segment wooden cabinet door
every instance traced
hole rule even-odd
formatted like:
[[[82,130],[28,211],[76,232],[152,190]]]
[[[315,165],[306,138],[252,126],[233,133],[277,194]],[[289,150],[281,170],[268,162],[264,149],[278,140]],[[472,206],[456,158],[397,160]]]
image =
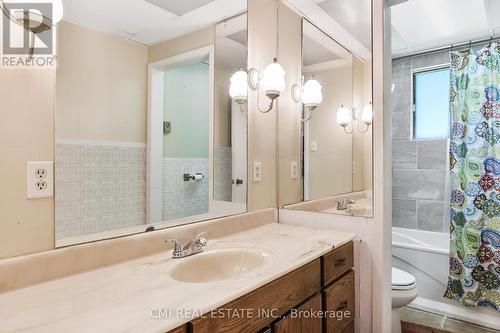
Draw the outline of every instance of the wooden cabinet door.
[[[323,283],[323,287],[328,285],[332,282],[340,277],[350,270],[351,270],[354,265],[354,254],[353,256],[354,249],[353,242],[350,242],[342,246],[325,255],[322,259]]]
[[[274,320],[274,316],[282,316],[296,306],[316,294],[321,290],[321,277],[320,260],[318,259],[254,291],[249,293],[230,303],[222,307],[224,309],[245,309],[254,314],[250,319],[244,316],[213,316],[207,313],[206,317],[194,319],[191,323],[192,329],[192,333],[239,333],[258,332],[264,327],[269,326]],[[258,315],[257,314],[267,310],[277,310],[272,316]]]
[[[326,332],[331,333],[341,333],[353,322],[355,314],[355,276],[354,271],[351,271],[345,275],[323,291],[326,310],[335,315],[336,316],[327,316],[326,323]]]
[[[318,294],[294,310],[285,318],[273,325],[272,333],[322,333],[322,320],[319,315],[322,309],[322,304],[321,295]]]

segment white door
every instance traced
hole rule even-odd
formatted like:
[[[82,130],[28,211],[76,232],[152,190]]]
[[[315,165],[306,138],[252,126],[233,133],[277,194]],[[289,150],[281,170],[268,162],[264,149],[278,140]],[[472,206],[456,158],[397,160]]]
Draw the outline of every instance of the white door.
[[[247,116],[241,112],[239,104],[233,101],[232,106],[232,118],[231,116],[232,128],[231,136],[232,144],[232,202],[246,204],[247,184]]]

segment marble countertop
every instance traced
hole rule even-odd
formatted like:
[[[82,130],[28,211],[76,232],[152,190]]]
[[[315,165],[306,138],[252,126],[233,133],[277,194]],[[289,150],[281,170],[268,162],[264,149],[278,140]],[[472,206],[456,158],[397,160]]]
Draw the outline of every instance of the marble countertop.
[[[264,264],[256,269],[231,279],[205,283],[185,283],[174,280],[169,273],[173,266],[185,259],[171,259],[170,251],[40,284],[6,293],[0,295],[0,332],[73,332],[109,332],[166,332],[190,321],[197,316],[215,309],[280,277],[329,252],[332,248],[340,246],[354,239],[355,234],[313,229],[274,223],[216,239],[209,239],[205,252],[221,249],[236,248],[256,249],[268,254]]]

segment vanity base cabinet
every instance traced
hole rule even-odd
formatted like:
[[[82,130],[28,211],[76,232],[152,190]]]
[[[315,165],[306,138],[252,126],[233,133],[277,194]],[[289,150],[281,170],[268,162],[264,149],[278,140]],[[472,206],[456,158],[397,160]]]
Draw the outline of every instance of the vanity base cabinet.
[[[188,332],[193,333],[309,333],[347,333],[354,332],[355,299],[353,261],[353,246],[351,242],[275,280],[207,314],[202,318],[198,318],[188,323]]]
[[[355,276],[354,271],[351,270],[322,291],[325,308],[331,316],[327,316],[325,320],[326,333],[335,333],[350,332],[349,327],[354,322],[355,308]]]
[[[210,314],[205,318],[196,319],[191,322],[193,333],[210,333],[257,332],[269,325],[278,317],[284,315],[294,307],[301,303],[321,290],[321,279],[320,258],[310,263],[228,304],[212,314]],[[228,311],[234,315],[225,315],[227,310],[233,309],[238,311]]]
[[[272,328],[272,333],[322,333],[322,319],[319,315],[322,311],[322,299],[320,294],[318,294],[295,309],[283,319],[275,323]]]

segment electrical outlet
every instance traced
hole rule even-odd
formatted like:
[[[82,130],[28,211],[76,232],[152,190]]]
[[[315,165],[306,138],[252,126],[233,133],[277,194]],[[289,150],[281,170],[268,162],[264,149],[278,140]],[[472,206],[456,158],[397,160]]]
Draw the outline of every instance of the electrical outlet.
[[[36,177],[41,178],[39,179],[43,179],[47,177],[47,170],[42,168],[43,169],[37,169],[35,172]]]
[[[296,161],[292,161],[291,164],[291,178],[292,180],[296,180],[298,177],[298,163]]]
[[[53,197],[53,161],[27,161],[27,198],[29,199],[48,198]]]
[[[253,165],[253,181],[256,182],[261,182],[262,176],[262,166],[261,162],[254,162]]]

